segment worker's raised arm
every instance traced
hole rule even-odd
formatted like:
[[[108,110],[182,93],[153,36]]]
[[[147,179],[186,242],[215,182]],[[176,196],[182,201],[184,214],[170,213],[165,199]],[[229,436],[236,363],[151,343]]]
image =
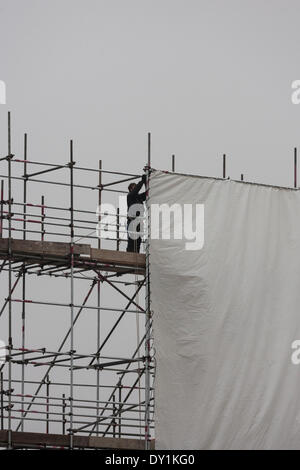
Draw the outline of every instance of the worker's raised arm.
[[[146,175],[143,175],[141,181],[138,183],[137,183],[135,187],[131,190],[130,195],[134,197],[135,196],[138,194],[141,189],[144,183],[145,185],[146,181]]]

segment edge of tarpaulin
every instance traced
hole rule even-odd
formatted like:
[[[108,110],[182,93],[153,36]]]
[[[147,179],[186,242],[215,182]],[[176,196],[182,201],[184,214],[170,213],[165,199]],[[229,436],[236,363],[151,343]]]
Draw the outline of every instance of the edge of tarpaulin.
[[[195,178],[212,180],[228,182],[234,182],[236,183],[252,185],[275,189],[293,191],[299,191],[300,187],[295,188],[291,187],[267,184],[263,183],[253,182],[242,180],[231,179],[230,177],[225,178],[199,175],[183,173],[175,172],[171,171],[152,168],[151,167],[151,172],[156,172],[173,175],[190,177]]]

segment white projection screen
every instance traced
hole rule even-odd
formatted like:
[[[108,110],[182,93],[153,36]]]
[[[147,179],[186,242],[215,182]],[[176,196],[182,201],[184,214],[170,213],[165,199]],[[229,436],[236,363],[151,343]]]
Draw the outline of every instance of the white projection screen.
[[[156,171],[150,177],[150,204],[185,205],[204,204],[204,246],[197,250],[186,250],[185,239],[156,239],[160,234],[151,234],[150,253],[151,295],[157,368],[155,384],[156,449],[300,449],[300,377],[299,352],[291,347],[295,340],[300,340],[300,191],[227,180],[181,175]],[[170,221],[171,228],[180,222],[178,215]]]

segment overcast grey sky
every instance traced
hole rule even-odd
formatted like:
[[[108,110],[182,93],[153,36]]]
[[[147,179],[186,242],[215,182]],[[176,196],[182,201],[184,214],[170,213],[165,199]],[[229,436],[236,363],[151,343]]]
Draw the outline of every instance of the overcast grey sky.
[[[22,150],[22,132],[28,131],[30,142],[30,158],[59,162],[66,158],[68,138],[74,138],[77,161],[96,166],[98,158],[102,158],[104,167],[134,171],[140,170],[145,162],[147,131],[153,133],[153,167],[170,168],[170,154],[176,153],[178,171],[215,176],[221,175],[221,154],[227,153],[230,159],[228,163],[230,176],[238,178],[242,171],[249,180],[292,185],[292,148],[300,142],[300,106],[291,105],[291,82],[300,77],[300,32],[299,27],[300,1],[294,0],[151,0],[0,0],[0,78],[7,83],[7,106],[0,106],[1,151],[6,152],[5,122],[7,109],[12,110],[14,125],[14,152]]]

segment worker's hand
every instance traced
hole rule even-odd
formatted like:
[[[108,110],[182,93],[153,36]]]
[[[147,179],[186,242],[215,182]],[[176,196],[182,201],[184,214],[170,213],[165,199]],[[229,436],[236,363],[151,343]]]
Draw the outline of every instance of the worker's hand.
[[[146,176],[144,173],[142,176],[142,180],[143,184],[146,184]]]

